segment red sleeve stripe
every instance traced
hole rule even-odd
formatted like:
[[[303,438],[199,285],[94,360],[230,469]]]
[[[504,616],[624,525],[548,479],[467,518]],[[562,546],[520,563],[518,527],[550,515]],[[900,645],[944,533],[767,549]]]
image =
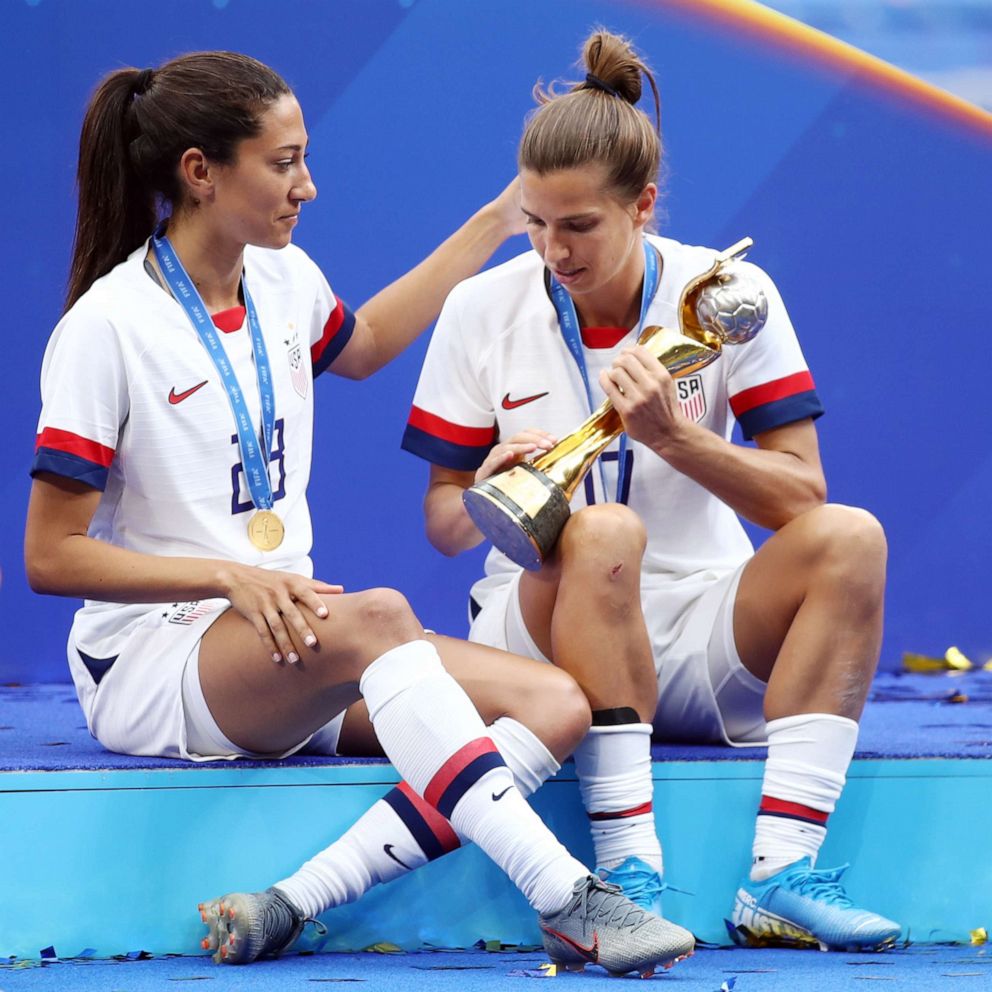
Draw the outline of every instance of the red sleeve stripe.
[[[413,405],[408,421],[410,425],[423,431],[428,434],[446,441],[462,445],[475,447],[491,445],[496,437],[496,425],[480,428],[467,427],[453,423]]]
[[[311,362],[316,365],[324,351],[343,325],[345,311],[343,301],[338,298],[335,309],[331,313],[325,323],[321,339],[311,347]]]
[[[75,455],[88,461],[106,468],[110,466],[115,453],[113,449],[73,433],[50,427],[46,427],[36,438],[36,451],[42,448],[47,448]]]
[[[730,404],[735,416],[739,418],[749,411],[763,405],[801,393],[816,389],[811,373],[807,370],[744,390],[730,398]]]

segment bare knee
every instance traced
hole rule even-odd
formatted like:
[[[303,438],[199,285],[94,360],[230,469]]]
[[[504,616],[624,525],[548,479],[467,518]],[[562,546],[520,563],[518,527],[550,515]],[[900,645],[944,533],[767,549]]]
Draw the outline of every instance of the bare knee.
[[[800,553],[809,578],[808,589],[831,589],[843,593],[852,608],[868,614],[880,608],[884,595],[887,549],[885,534],[880,522],[870,513],[863,509],[835,504],[828,504],[811,511],[795,522],[802,525],[802,549]]]
[[[887,544],[883,528],[878,520],[866,510],[837,504],[828,504],[812,512],[817,515],[817,536],[822,546],[820,552],[823,559],[835,567],[845,567],[871,578],[883,578],[887,556]]]
[[[328,640],[328,645],[336,651],[348,650],[369,661],[396,646],[423,636],[423,628],[405,597],[398,591],[384,587],[365,590],[345,596],[330,596],[325,598],[329,613],[321,640]]]
[[[559,762],[567,758],[586,735],[591,725],[591,712],[587,698],[575,680],[561,669],[549,665],[544,667],[539,676],[530,680],[516,697],[514,718],[525,724],[538,736]]]
[[[561,536],[560,545],[563,563],[581,563],[603,570],[606,577],[619,578],[626,572],[638,576],[647,538],[645,527],[639,516],[623,504],[607,503],[583,508],[570,518]]]

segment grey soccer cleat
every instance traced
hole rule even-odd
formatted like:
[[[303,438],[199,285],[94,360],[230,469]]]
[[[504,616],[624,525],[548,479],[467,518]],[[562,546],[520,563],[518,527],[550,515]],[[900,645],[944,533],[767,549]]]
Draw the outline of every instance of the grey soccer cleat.
[[[598,964],[614,975],[636,972],[643,977],[650,977],[659,966],[666,969],[694,952],[694,937],[689,931],[641,909],[624,896],[620,888],[591,875],[579,879],[573,887],[572,897],[560,911],[538,917],[545,949],[553,962],[570,970],[580,970],[588,963]]]
[[[303,930],[306,919],[279,890],[271,887],[263,892],[251,894],[235,893],[199,905],[202,920],[210,931],[200,944],[206,950],[213,951],[213,960],[218,963],[238,964],[249,963],[260,957],[278,955],[290,947]]]

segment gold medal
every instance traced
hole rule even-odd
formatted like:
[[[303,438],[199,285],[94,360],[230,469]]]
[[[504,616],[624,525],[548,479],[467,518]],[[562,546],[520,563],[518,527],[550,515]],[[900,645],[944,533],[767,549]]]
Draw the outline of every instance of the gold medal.
[[[248,535],[250,540],[255,547],[263,551],[271,551],[275,549],[282,543],[285,533],[283,524],[279,517],[272,510],[258,510],[250,519],[248,523]]]

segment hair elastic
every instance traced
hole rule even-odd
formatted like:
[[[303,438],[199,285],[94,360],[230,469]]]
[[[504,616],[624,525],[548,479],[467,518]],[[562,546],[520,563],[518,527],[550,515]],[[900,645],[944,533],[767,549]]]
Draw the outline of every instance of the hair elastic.
[[[143,95],[149,88],[153,79],[156,70],[152,68],[146,68],[139,71],[133,80],[131,89],[133,97],[138,97]]]
[[[587,73],[585,79],[586,84],[592,87],[603,91],[619,99],[624,99],[621,93],[617,90],[598,77],[591,73]]]

